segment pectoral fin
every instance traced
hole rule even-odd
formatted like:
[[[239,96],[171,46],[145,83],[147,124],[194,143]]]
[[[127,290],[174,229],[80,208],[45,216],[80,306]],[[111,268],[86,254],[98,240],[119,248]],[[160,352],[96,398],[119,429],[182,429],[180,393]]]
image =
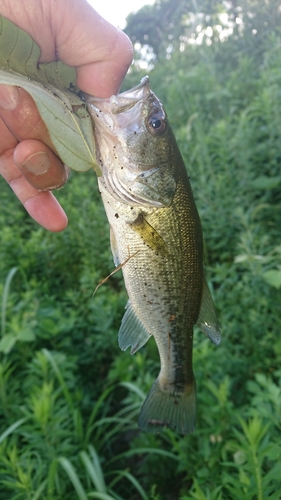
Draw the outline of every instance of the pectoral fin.
[[[131,345],[131,354],[133,354],[145,344],[151,335],[146,329],[134,311],[134,310],[130,301],[127,302],[125,313],[121,323],[121,325],[118,336],[119,346],[124,352]]]
[[[113,256],[113,260],[116,267],[120,265],[121,262],[120,261],[117,246],[116,237],[115,239],[115,234],[111,226],[110,227],[110,239],[111,249]]]
[[[130,223],[131,228],[141,236],[145,242],[150,248],[163,255],[167,255],[169,254],[166,243],[156,230],[149,223],[144,217],[143,214],[140,213],[137,218],[133,223]]]
[[[203,286],[201,304],[198,319],[196,324],[201,331],[208,337],[209,337],[212,342],[217,345],[220,343],[221,339],[220,329],[218,321],[216,315],[214,304],[207,284],[204,278]]]

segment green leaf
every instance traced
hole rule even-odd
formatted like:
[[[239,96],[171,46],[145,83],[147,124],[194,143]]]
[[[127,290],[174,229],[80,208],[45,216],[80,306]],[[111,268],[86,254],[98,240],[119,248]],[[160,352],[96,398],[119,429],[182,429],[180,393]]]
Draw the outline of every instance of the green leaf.
[[[52,141],[62,161],[74,170],[83,171],[93,168],[99,176],[100,172],[95,160],[95,148],[93,134],[93,125],[84,101],[78,95],[79,90],[76,86],[76,78],[75,69],[67,66],[59,61],[46,64],[38,64],[40,49],[30,36],[7,19],[0,15],[0,42],[1,46],[0,61],[0,83],[19,86],[25,89],[33,98],[40,114],[48,129]]]
[[[58,461],[61,465],[67,474],[74,487],[77,494],[79,500],[87,500],[87,495],[77,474],[76,471],[71,463],[67,458],[63,457],[58,457]]]
[[[272,189],[279,186],[281,183],[281,176],[274,176],[270,177],[266,176],[260,176],[251,183],[253,188],[262,190],[267,189]]]
[[[281,287],[281,271],[276,269],[274,270],[269,270],[263,273],[263,277],[267,283],[278,289]]]
[[[80,457],[84,464],[86,470],[93,484],[99,493],[106,493],[106,486],[104,480],[103,472],[101,468],[99,458],[96,452],[92,446],[89,446],[92,457],[90,458],[88,454],[84,451],[79,453]]]
[[[1,331],[2,337],[5,333],[6,323],[6,311],[8,298],[10,287],[11,282],[18,268],[17,267],[13,267],[9,272],[5,282],[3,294],[2,299],[2,304],[1,311],[2,315],[1,322]]]
[[[124,477],[126,477],[129,481],[135,488],[138,492],[141,499],[144,500],[149,500],[149,498],[139,482],[131,473],[125,470],[118,470],[113,472],[117,475],[117,479],[120,480]]]
[[[114,500],[117,498],[112,496],[106,493],[94,492],[90,492],[87,497],[94,498],[101,500]]]
[[[3,353],[8,354],[11,350],[16,342],[17,339],[15,335],[11,333],[10,333],[3,336],[0,341],[0,352],[5,352]]]
[[[24,423],[25,423],[27,419],[26,418],[22,418],[15,422],[6,429],[0,436],[0,444],[11,434],[19,427]]]
[[[36,338],[35,334],[28,328],[27,327],[20,330],[17,335],[17,340],[24,342],[30,342],[35,340]]]

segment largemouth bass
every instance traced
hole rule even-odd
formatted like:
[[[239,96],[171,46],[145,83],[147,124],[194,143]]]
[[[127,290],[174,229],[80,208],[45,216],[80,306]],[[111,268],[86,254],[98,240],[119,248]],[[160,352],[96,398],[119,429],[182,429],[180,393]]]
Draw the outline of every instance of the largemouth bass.
[[[144,345],[152,335],[155,339],[159,352],[161,364],[160,372],[143,405],[139,418],[139,426],[144,431],[157,431],[167,426],[182,434],[188,434],[195,429],[196,407],[195,382],[192,367],[193,328],[195,324],[217,345],[220,341],[220,333],[212,299],[205,280],[203,270],[203,248],[201,224],[184,164],[162,104],[150,88],[149,78],[145,77],[138,86],[121,94],[113,96],[109,99],[87,98],[89,110],[93,120],[98,162],[103,175],[98,178],[99,188],[111,229],[111,245],[115,266],[121,265],[129,298],[119,333],[119,346],[124,351],[130,346],[132,354]]]

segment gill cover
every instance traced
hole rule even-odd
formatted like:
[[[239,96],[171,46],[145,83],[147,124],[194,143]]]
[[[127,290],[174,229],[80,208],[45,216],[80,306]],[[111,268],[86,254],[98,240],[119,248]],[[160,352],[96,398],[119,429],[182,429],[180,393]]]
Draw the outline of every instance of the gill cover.
[[[165,112],[161,103],[150,88],[149,78],[145,77],[135,88],[107,99],[86,97],[95,127],[96,146],[98,152],[97,156],[107,190],[116,200],[135,206],[162,207],[169,206],[173,199],[177,184],[174,170],[168,163],[170,143],[169,137],[170,131]]]

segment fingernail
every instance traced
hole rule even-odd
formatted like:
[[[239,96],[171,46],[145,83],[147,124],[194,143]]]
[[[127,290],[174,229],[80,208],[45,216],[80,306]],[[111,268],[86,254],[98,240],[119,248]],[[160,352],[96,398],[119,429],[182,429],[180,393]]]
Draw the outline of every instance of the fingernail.
[[[0,86],[0,108],[4,109],[5,110],[12,110],[17,106],[19,99],[20,95],[19,93],[19,89],[17,86],[13,86],[2,84]]]
[[[36,152],[28,157],[25,162],[21,164],[22,167],[29,172],[36,175],[41,175],[47,172],[51,164],[51,162],[49,156],[44,152]]]

